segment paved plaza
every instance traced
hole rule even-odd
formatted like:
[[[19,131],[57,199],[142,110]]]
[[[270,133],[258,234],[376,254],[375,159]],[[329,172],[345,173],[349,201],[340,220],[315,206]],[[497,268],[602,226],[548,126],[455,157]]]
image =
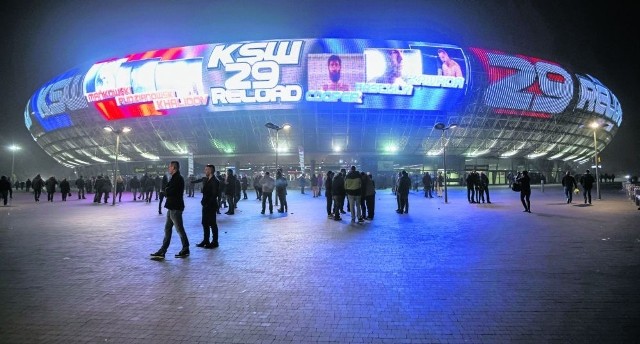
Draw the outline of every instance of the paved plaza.
[[[194,247],[203,238],[200,223],[200,194],[186,199],[185,225],[191,245],[191,255],[184,260],[172,257],[180,250],[180,240],[175,232],[165,261],[153,261],[148,256],[161,246],[165,216],[158,215],[158,203],[133,202],[127,192],[119,204],[93,204],[89,199],[61,201],[59,192],[50,204],[44,194],[37,204],[31,194],[16,191],[10,206],[0,207],[0,343],[640,343],[640,212],[621,190],[602,189],[602,200],[594,200],[591,206],[583,204],[580,194],[568,205],[559,186],[549,185],[543,190],[533,187],[531,213],[523,213],[518,194],[504,187],[492,187],[491,204],[468,204],[464,188],[450,187],[448,205],[441,198],[425,199],[420,192],[411,192],[409,214],[397,215],[395,196],[388,190],[377,190],[375,220],[352,225],[347,214],[340,223],[326,218],[324,197],[317,198],[289,189],[289,214],[260,215],[260,203],[251,192],[248,200],[241,200],[235,216],[219,215],[220,247],[212,250]]]

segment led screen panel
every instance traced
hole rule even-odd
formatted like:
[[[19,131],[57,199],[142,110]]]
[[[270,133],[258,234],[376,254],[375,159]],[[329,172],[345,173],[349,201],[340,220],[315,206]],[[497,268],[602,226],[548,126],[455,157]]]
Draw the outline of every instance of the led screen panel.
[[[28,127],[48,132],[72,126],[76,117],[97,122],[149,116],[175,116],[206,112],[312,109],[338,103],[356,109],[377,109],[395,111],[458,111],[471,103],[478,112],[487,111],[508,116],[527,116],[550,120],[557,114],[577,111],[594,113],[620,123],[622,114],[619,102],[613,93],[592,76],[574,74],[557,63],[536,58],[477,48],[466,49],[452,45],[422,42],[361,40],[357,39],[291,39],[229,43],[220,43],[156,50],[101,61],[84,69],[77,68],[52,80],[36,91],[29,103]]]

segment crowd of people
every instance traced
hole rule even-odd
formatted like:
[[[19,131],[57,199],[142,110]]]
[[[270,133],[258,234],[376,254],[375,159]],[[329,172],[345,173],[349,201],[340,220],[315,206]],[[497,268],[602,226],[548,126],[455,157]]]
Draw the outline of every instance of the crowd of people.
[[[328,218],[341,222],[343,214],[350,213],[350,223],[361,223],[374,220],[376,185],[372,175],[358,170],[352,165],[348,171],[343,168],[336,172],[314,173],[309,177],[303,174],[297,178],[287,177],[281,169],[276,170],[275,180],[268,171],[256,172],[251,178],[245,174],[236,175],[231,168],[222,173],[209,164],[204,167],[204,176],[197,178],[192,174],[185,180],[180,173],[180,165],[176,160],[168,164],[168,174],[156,175],[146,173],[139,178],[135,176],[129,179],[122,176],[116,176],[114,190],[111,179],[101,175],[87,179],[81,176],[73,182],[77,190],[77,200],[86,199],[87,194],[93,194],[93,203],[108,203],[111,195],[121,203],[124,190],[131,191],[132,201],[151,202],[159,199],[158,213],[162,215],[163,203],[167,211],[163,242],[159,250],[150,255],[154,259],[163,259],[169,246],[173,228],[177,231],[182,243],[182,249],[175,257],[184,258],[190,255],[189,242],[183,225],[182,214],[185,207],[184,197],[194,197],[198,185],[201,193],[203,240],[195,246],[209,249],[219,247],[216,216],[221,213],[221,209],[228,209],[225,214],[234,215],[241,199],[248,199],[247,190],[250,184],[254,188],[257,200],[261,201],[261,214],[274,214],[273,192],[276,192],[276,205],[278,213],[288,213],[287,189],[290,181],[297,181],[301,194],[305,194],[305,187],[310,184],[314,198],[321,197],[323,190],[326,201],[326,211]],[[38,174],[32,180],[28,179],[24,183],[27,192],[32,188],[35,202],[39,202],[42,191],[46,192],[48,202],[52,202],[59,188],[62,202],[72,196],[71,183],[65,178],[59,180],[54,176],[44,179]],[[592,204],[591,191],[596,180],[587,168],[585,173],[576,178],[567,170],[561,181],[567,203],[572,203],[574,193],[581,186],[585,204]],[[410,176],[407,171],[401,170],[393,180],[392,191],[396,197],[398,214],[409,214],[409,192],[418,186],[417,175]],[[484,172],[474,170],[465,177],[468,203],[491,203],[489,193],[489,179]],[[520,191],[520,199],[525,212],[531,213],[531,179],[528,171],[524,170],[509,180],[514,191]],[[425,171],[420,180],[426,198],[433,198],[434,189],[437,197],[442,197],[442,189],[445,181],[441,171],[436,177]],[[0,193],[5,205],[12,196],[12,184],[5,175],[0,180]]]

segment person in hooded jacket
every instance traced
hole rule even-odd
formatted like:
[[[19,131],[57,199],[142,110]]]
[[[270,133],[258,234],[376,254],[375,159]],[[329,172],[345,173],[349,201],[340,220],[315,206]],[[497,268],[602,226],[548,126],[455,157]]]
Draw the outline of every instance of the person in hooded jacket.
[[[65,178],[63,178],[61,182],[60,180],[60,188],[62,199],[62,201],[66,201],[67,200],[67,196],[70,195],[70,185],[69,181]]]
[[[53,202],[54,195],[56,190],[56,185],[58,185],[59,184],[55,177],[56,176],[52,176],[45,182],[45,186],[47,194],[47,199],[49,202]]]
[[[34,196],[35,202],[39,202],[40,197],[41,195],[42,189],[44,186],[44,182],[39,173],[37,176],[33,179],[32,183],[32,187],[34,191]]]

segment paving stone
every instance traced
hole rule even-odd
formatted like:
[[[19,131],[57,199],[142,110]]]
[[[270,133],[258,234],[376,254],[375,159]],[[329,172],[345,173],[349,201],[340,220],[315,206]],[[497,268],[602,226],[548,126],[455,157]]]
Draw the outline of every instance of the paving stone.
[[[532,195],[532,214],[523,213],[518,194],[501,185],[491,188],[493,204],[468,204],[464,188],[450,187],[448,205],[441,198],[425,199],[419,191],[410,194],[410,214],[395,214],[396,199],[389,190],[377,190],[375,220],[353,225],[347,213],[339,223],[326,217],[324,197],[316,198],[289,190],[289,214],[260,215],[260,202],[254,199],[241,200],[235,216],[219,215],[220,247],[211,251],[194,247],[202,238],[199,197],[185,199],[184,223],[191,245],[191,255],[184,260],[172,257],[180,250],[180,240],[175,232],[165,261],[148,259],[161,245],[165,216],[157,215],[158,203],[133,202],[127,192],[115,206],[74,199],[62,203],[58,193],[54,202],[34,203],[31,194],[16,191],[10,206],[0,208],[0,342],[7,343],[484,343],[599,342],[624,343],[640,341],[640,236],[639,211],[622,191],[606,189],[592,205],[566,204],[559,185],[546,185],[544,192],[535,186]]]

